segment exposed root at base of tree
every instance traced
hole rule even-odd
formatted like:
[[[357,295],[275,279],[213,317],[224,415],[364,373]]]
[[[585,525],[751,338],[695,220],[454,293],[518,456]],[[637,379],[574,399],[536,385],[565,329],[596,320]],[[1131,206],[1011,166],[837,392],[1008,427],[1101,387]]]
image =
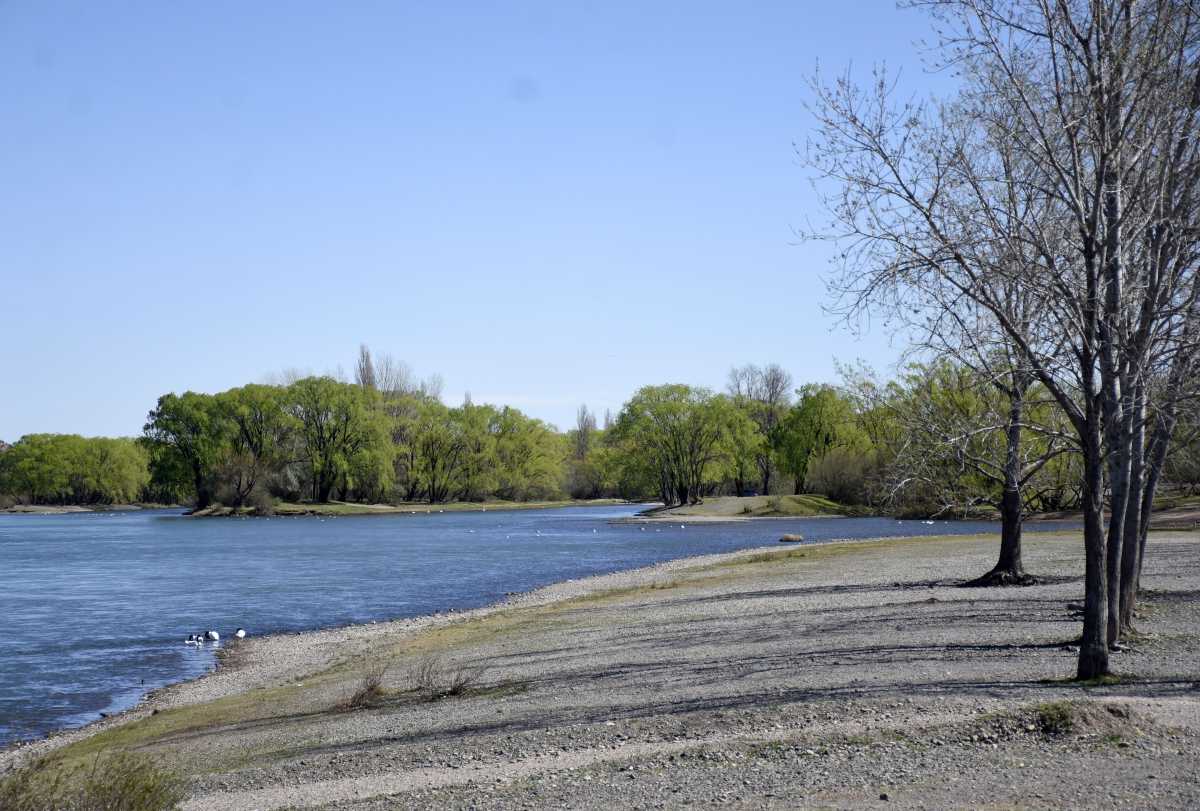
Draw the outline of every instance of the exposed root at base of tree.
[[[964,588],[1015,587],[1036,585],[1040,582],[1037,578],[1022,571],[1016,572],[1006,569],[994,569],[983,576],[958,584]]]

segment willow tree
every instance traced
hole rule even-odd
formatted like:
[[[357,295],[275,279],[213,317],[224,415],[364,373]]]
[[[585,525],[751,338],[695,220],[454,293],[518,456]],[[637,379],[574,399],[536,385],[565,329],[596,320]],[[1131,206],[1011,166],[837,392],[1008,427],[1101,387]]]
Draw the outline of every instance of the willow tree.
[[[213,396],[188,391],[181,395],[170,393],[159,398],[156,407],[149,412],[143,434],[150,450],[152,479],[161,489],[174,490],[179,482],[190,486],[197,510],[207,507],[213,502],[214,473],[227,437],[228,425]]]
[[[1139,569],[1130,539],[1149,522],[1155,459],[1144,452],[1147,414],[1167,414],[1180,384],[1174,360],[1195,355],[1197,227],[1196,192],[1200,190],[1200,62],[1197,58],[1198,9],[1172,0],[932,0],[926,3],[939,20],[944,54],[964,78],[958,94],[947,103],[896,102],[893,83],[881,72],[866,90],[847,80],[817,87],[819,132],[809,153],[812,165],[835,187],[826,199],[844,246],[838,287],[851,308],[926,308],[931,299],[948,313],[980,309],[1010,341],[1024,364],[1066,413],[1082,455],[1085,559],[1085,609],[1077,675],[1088,678],[1108,673],[1108,648],[1119,640],[1121,572]],[[1007,295],[1014,289],[1031,298],[1034,305],[1023,322],[1010,318]],[[1106,487],[1111,494],[1108,519],[1103,509]]]
[[[653,471],[661,498],[667,505],[697,503],[720,463],[727,460],[728,423],[739,416],[728,399],[716,396],[709,390],[679,384],[643,387],[627,402],[617,418],[615,431],[630,453],[641,459],[643,468]]]
[[[390,469],[392,448],[388,431],[389,426],[375,391],[325,377],[309,377],[297,381],[287,388],[284,411],[295,421],[299,456],[304,460],[314,502],[328,502],[336,487],[345,486],[346,476],[363,462],[363,457],[378,461],[372,467],[377,470]]]
[[[280,387],[257,384],[251,384],[215,395],[215,404],[228,426],[226,443],[219,463],[230,506],[242,506],[256,489],[261,490],[271,476],[280,474],[294,451],[294,440],[297,426],[294,417],[285,410],[286,390]]]

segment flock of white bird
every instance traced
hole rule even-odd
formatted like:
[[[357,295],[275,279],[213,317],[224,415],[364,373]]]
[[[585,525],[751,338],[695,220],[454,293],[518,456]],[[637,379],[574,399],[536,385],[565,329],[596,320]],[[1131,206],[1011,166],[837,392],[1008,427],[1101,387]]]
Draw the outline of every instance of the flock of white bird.
[[[219,632],[215,630],[209,630],[203,633],[190,634],[185,641],[185,644],[192,645],[201,646],[207,642],[215,643],[219,643],[221,638]],[[233,635],[238,640],[246,638],[246,632],[244,628],[237,628]]]

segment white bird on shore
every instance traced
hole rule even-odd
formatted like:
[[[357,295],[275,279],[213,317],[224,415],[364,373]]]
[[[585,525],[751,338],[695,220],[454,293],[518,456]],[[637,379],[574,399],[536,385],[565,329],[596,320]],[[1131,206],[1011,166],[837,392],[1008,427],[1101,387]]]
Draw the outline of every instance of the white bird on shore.
[[[243,639],[246,635],[246,631],[242,628],[238,628],[234,634],[235,638],[239,639]]]

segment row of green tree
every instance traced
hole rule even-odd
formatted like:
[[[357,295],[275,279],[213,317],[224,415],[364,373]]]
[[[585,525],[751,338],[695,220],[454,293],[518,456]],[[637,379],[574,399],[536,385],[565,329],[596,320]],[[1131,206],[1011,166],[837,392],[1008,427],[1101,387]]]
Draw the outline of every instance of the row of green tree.
[[[733,369],[726,393],[685,385],[645,386],[628,401],[618,416],[599,429],[594,416],[583,407],[569,436],[568,485],[572,497],[653,496],[668,504],[694,503],[707,496],[817,492],[842,503],[864,505],[893,514],[919,516],[989,514],[1002,507],[1008,446],[1008,401],[994,384],[967,368],[944,362],[911,366],[895,380],[880,384],[867,369],[844,369],[842,385],[808,384],[793,390],[789,376],[777,366]],[[1069,510],[1078,506],[1079,470],[1073,448],[1061,439],[1061,413],[1051,400],[1030,387],[1021,424],[1029,427],[1017,451],[1022,459],[1021,507],[1033,511]]]
[[[455,500],[525,500],[553,498],[561,492],[562,437],[545,424],[512,408],[466,403],[453,408],[420,391],[387,391],[325,377],[306,377],[285,386],[250,385],[213,395],[191,393],[164,395],[149,416],[145,430],[153,484],[201,507],[217,502],[230,506],[261,505],[272,499],[369,502],[424,500],[433,503]]]
[[[471,403],[449,408],[430,385],[410,385],[406,376],[378,373],[365,347],[354,382],[310,375],[279,385],[252,384],[212,395],[189,392],[161,396],[138,440],[40,434],[27,436],[0,453],[0,493],[12,500],[43,504],[96,504],[146,501],[267,508],[275,501],[427,502],[616,497],[683,505],[714,496],[812,492],[899,516],[964,516],[999,511],[1018,526],[1025,512],[1077,509],[1080,495],[1079,457],[1055,402],[1030,381],[1023,387],[1014,438],[1011,390],[967,366],[943,362],[913,365],[897,378],[883,383],[863,368],[844,369],[841,385],[807,384],[794,389],[790,376],[777,365],[740,367],[731,371],[726,392],[679,384],[643,387],[601,425],[587,406],[580,408],[575,427],[564,433],[511,407]],[[1200,486],[1200,446],[1182,429],[1168,472],[1175,485]]]

